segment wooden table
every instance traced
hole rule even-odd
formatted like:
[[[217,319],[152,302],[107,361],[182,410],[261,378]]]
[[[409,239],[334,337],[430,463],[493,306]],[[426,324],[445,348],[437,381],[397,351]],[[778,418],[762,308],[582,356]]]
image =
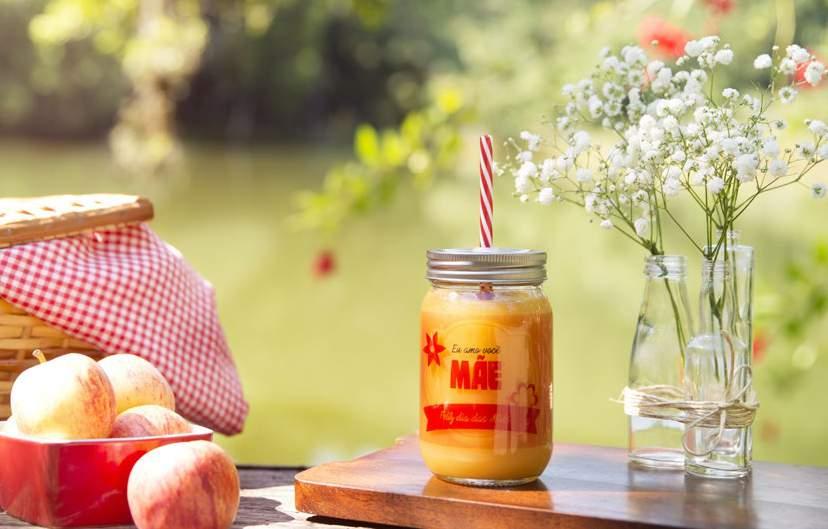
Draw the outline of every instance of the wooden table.
[[[547,502],[560,517],[540,523],[509,526],[505,529],[537,528],[644,528],[665,527],[719,528],[828,529],[828,468],[822,468],[765,463],[756,463],[753,479],[742,481],[697,480],[678,473],[649,472],[627,467],[623,450],[579,445],[559,445],[543,481],[511,492],[513,499],[538,514],[538,501]],[[409,437],[395,447],[350,462],[332,463],[317,467],[300,477],[300,496],[317,501],[318,512],[356,512],[364,519],[378,521],[398,517],[408,519],[419,508],[423,527],[450,527],[458,529],[484,525],[468,523],[482,512],[493,513],[492,504],[501,501],[492,490],[461,487],[439,481],[425,472]],[[387,528],[391,526],[347,521],[297,512],[295,500],[294,478],[301,468],[240,467],[242,494],[240,510],[233,528],[292,528],[296,529],[355,528]],[[394,465],[404,465],[407,474],[396,481],[380,483],[376,480]],[[0,529],[31,527],[0,512]],[[335,491],[322,477],[341,482],[351,480],[353,489],[346,491],[340,485]],[[390,496],[377,497],[378,492],[406,487]],[[426,495],[432,501],[424,511],[418,507]],[[488,519],[486,527],[505,527],[494,519]],[[350,474],[347,467],[359,468],[359,472]]]
[[[383,528],[378,525],[362,525],[350,522],[332,520],[297,512],[294,501],[294,477],[302,468],[285,468],[251,467],[241,466],[239,470],[242,489],[240,507],[233,529],[252,528],[316,529],[355,528],[363,527],[370,528]],[[34,527],[0,512],[0,529]],[[133,526],[121,526],[110,529],[127,529]]]

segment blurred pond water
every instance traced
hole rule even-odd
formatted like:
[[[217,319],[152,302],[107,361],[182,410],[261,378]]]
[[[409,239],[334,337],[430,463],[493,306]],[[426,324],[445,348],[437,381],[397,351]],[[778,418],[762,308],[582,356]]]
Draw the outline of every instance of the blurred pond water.
[[[114,191],[147,194],[157,206],[154,228],[216,286],[221,316],[237,361],[252,410],[245,433],[219,442],[244,463],[309,464],[333,458],[346,458],[391,443],[395,437],[415,431],[417,419],[418,311],[424,289],[424,251],[430,247],[474,245],[476,241],[476,172],[436,185],[423,200],[408,191],[395,207],[354,223],[340,235],[330,239],[292,229],[286,221],[295,191],[319,184],[327,165],[348,156],[348,152],[301,147],[238,147],[202,144],[188,148],[184,176],[167,181],[127,179],[112,165],[106,148],[98,144],[64,145],[0,141],[0,182],[5,196]],[[611,402],[625,385],[629,348],[641,294],[643,256],[619,238],[606,234],[571,208],[554,210],[520,204],[509,196],[509,186],[496,185],[496,242],[503,246],[535,247],[549,252],[549,277],[545,288],[555,308],[555,440],[623,446],[626,420],[619,405]],[[761,364],[756,367],[756,384],[762,403],[754,439],[757,459],[828,465],[828,424],[812,412],[828,406],[828,363],[823,354],[794,391],[776,395]],[[757,247],[760,271],[781,268],[785,255],[824,233],[825,205],[793,194],[758,207],[747,221],[743,238]],[[337,271],[324,279],[315,278],[311,266],[314,254],[324,246],[335,252]],[[690,270],[691,299],[695,297],[697,266]]]

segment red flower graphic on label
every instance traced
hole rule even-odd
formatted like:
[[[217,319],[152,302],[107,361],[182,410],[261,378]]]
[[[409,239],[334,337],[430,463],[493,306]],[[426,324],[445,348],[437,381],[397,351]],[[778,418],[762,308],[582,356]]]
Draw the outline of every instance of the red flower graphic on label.
[[[514,392],[510,395],[509,400],[510,403],[516,406],[522,406],[531,407],[537,405],[538,401],[538,396],[537,396],[534,384],[528,384],[521,383]]]
[[[426,334],[426,345],[423,349],[423,351],[427,356],[427,365],[430,366],[433,360],[439,367],[440,363],[440,359],[439,354],[445,350],[445,347],[438,342],[438,333],[434,332],[433,337]]]

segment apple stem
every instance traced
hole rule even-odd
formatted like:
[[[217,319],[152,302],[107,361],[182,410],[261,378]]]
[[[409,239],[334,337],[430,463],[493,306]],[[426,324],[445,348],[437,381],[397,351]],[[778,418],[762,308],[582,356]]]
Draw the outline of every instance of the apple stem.
[[[42,351],[38,349],[38,350],[33,351],[32,355],[38,360],[40,364],[46,363],[47,360],[45,356]]]

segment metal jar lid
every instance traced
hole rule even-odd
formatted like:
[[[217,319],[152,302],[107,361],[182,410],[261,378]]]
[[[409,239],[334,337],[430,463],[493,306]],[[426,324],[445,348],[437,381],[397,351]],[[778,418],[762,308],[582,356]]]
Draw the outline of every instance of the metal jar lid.
[[[526,249],[492,248],[472,248],[470,249],[436,249],[427,251],[427,271],[426,278],[434,282],[470,284],[488,283],[498,285],[539,285],[546,280],[546,252]]]

